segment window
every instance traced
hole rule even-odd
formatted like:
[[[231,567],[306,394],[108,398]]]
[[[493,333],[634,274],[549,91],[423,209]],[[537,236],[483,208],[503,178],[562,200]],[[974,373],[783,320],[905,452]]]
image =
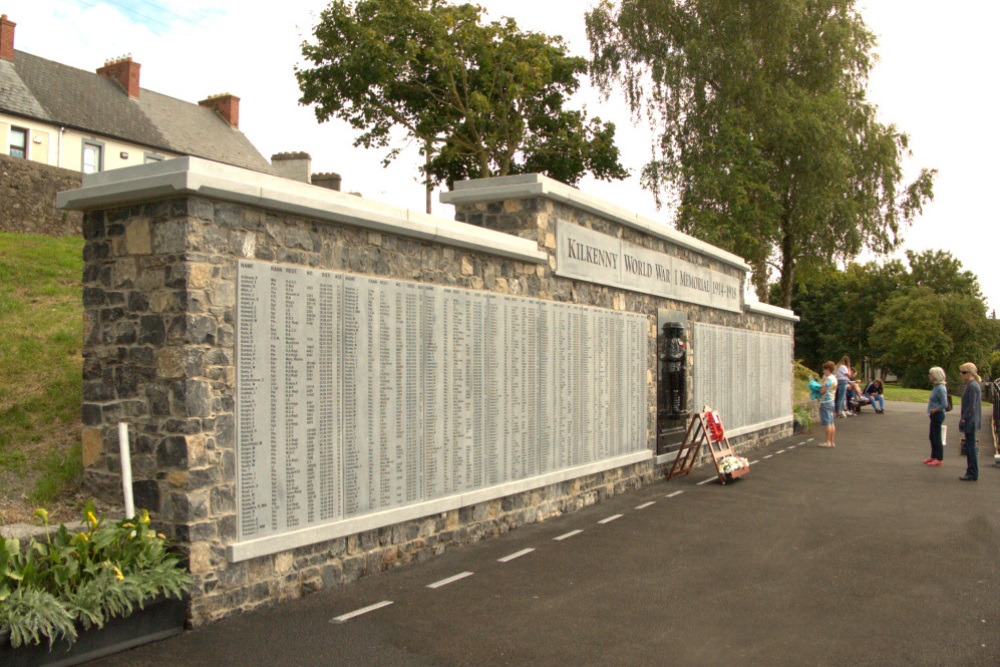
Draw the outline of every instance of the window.
[[[27,157],[28,137],[28,130],[23,128],[11,127],[10,136],[9,156],[23,159]]]
[[[90,174],[99,172],[103,170],[103,144],[98,142],[84,141],[83,146],[82,173],[86,174]]]

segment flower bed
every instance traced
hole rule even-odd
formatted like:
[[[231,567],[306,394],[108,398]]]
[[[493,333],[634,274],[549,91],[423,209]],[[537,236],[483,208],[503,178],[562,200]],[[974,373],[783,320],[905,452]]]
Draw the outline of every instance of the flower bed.
[[[44,540],[31,539],[25,550],[18,540],[0,539],[0,632],[2,653],[19,664],[20,647],[31,649],[45,642],[50,650],[59,643],[63,651],[74,644],[80,634],[102,629],[109,621],[130,616],[159,598],[182,598],[185,589],[192,581],[177,555],[169,551],[165,537],[152,530],[148,513],[143,509],[137,518],[113,523],[96,516],[91,501],[84,508],[84,529],[73,533],[63,525],[47,534]],[[44,509],[35,513],[48,528],[48,516]]]

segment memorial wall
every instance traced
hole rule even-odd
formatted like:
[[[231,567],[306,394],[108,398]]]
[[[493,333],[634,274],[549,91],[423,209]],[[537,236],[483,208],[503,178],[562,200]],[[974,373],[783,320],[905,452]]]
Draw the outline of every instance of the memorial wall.
[[[238,538],[240,542],[488,488],[646,450],[646,411],[647,321],[640,315],[569,304],[243,260],[238,272],[236,368],[237,376]],[[397,520],[389,511],[378,522],[386,526]]]
[[[742,302],[747,264],[733,255],[540,175],[524,175],[463,183],[441,198],[456,207],[453,221],[191,157],[86,176],[82,189],[59,194],[60,206],[84,211],[83,459],[86,490],[115,504],[122,497],[118,423],[128,424],[135,505],[149,510],[160,530],[183,548],[194,579],[189,617],[193,626],[440,554],[450,549],[570,512],[655,481],[671,456],[657,450],[658,400],[664,381],[657,346],[659,312],[675,313],[678,340],[688,345],[667,386],[680,415],[706,401],[721,411],[736,447],[753,446],[791,433],[790,403],[792,312]]]

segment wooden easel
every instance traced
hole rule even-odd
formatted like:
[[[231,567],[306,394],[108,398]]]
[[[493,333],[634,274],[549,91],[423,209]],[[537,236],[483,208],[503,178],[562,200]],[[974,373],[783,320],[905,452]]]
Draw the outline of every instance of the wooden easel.
[[[721,417],[719,423],[722,438],[715,438],[712,433],[709,424],[713,411],[706,405],[703,412],[693,415],[680,448],[671,468],[667,475],[667,480],[677,475],[688,474],[696,463],[703,443],[707,446],[712,455],[713,461],[721,484],[725,484],[741,477],[748,472],[750,468],[743,468],[735,470],[728,474],[723,472],[719,464],[724,457],[734,455],[732,448],[721,427]]]

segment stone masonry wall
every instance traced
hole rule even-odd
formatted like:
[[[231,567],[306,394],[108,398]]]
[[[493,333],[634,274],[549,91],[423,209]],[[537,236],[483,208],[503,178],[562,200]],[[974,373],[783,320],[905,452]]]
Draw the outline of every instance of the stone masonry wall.
[[[409,563],[419,562],[449,549],[580,508],[653,481],[656,472],[652,463],[637,464],[354,535],[237,563],[227,561],[226,546],[236,540],[235,357],[236,272],[239,259],[252,259],[590,305],[646,314],[649,320],[649,413],[647,439],[652,450],[655,421],[655,334],[657,306],[687,311],[693,320],[786,333],[791,325],[774,318],[740,316],[609,287],[575,282],[554,275],[554,220],[558,216],[691,261],[705,261],[656,239],[548,201],[537,199],[461,208],[459,217],[535,240],[551,254],[548,265],[537,265],[371,231],[192,196],[87,213],[84,218],[84,459],[87,487],[98,495],[115,497],[121,484],[116,425],[121,419],[130,423],[136,505],[152,511],[160,529],[184,548],[196,583],[189,617],[193,626]],[[786,428],[754,435],[753,443],[782,436]],[[711,267],[734,275],[738,270],[716,263]]]
[[[82,214],[74,211],[61,211],[55,208],[55,197],[57,192],[80,187],[81,181],[80,173],[0,154],[0,231],[7,232],[28,233],[59,237],[64,236],[80,235]]]

